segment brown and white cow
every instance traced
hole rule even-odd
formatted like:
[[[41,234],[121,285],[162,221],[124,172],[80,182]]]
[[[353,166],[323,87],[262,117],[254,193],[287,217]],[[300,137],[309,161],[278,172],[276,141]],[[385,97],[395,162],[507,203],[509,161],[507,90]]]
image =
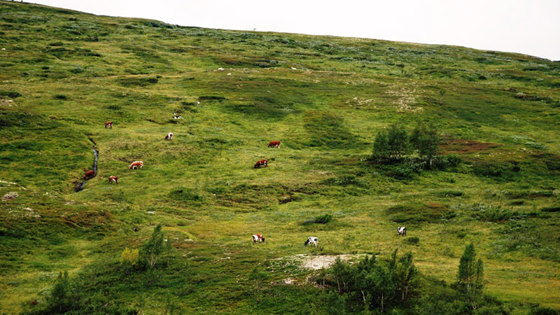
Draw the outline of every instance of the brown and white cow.
[[[107,121],[105,124],[105,128],[109,128],[112,129],[113,122],[111,121]]]
[[[129,169],[135,169],[142,168],[143,166],[143,162],[141,161],[135,161],[130,164]]]
[[[165,140],[172,140],[173,138],[173,134],[174,133],[170,132],[166,135]]]
[[[280,141],[270,141],[268,145],[269,148],[273,147],[280,148]]]
[[[268,160],[265,159],[257,161],[255,165],[254,164],[254,168],[267,167],[268,164]]]
[[[118,184],[118,179],[120,179],[116,176],[110,176],[109,179],[109,183],[113,183]]]
[[[92,178],[95,177],[95,170],[87,170],[87,172],[84,168],[85,173],[83,177],[84,180],[87,180]]]
[[[256,235],[252,235],[252,239],[254,244],[257,243],[264,242],[265,240],[265,239],[262,234],[254,234]]]

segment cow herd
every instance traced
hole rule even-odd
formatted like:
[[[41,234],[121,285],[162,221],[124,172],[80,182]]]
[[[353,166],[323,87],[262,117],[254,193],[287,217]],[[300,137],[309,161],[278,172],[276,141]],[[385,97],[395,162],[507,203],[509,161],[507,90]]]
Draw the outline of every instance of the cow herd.
[[[311,245],[318,247],[319,237],[311,236],[305,241],[304,246]],[[260,243],[264,243],[266,238],[261,234],[252,234],[252,240],[253,244]],[[142,168],[144,164],[143,161],[134,161],[129,165],[129,169],[134,170]],[[254,168],[268,167],[268,159],[263,159],[255,162]],[[85,173],[83,177],[85,180],[93,178],[95,175],[95,170],[85,170],[84,168]],[[280,141],[274,140],[269,142],[268,148],[280,148]],[[406,228],[402,226],[397,228],[398,236],[406,236]],[[113,183],[118,184],[118,176],[109,176],[109,184]],[[105,124],[105,128],[112,129],[113,123],[112,121],[107,121]],[[174,133],[170,132],[165,136],[165,140],[173,140],[173,134]],[[174,119],[180,119],[183,117],[174,114]]]

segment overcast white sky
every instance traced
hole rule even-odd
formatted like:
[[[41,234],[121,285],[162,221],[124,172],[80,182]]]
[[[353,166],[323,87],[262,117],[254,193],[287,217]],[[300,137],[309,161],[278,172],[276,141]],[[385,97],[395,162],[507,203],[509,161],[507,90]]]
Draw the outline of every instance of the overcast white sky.
[[[178,25],[228,29],[267,31],[359,37],[421,43],[458,45],[481,49],[524,53],[553,60],[560,60],[560,0],[381,0],[318,0],[166,0],[29,0],[31,2],[72,9],[101,15],[148,18]]]

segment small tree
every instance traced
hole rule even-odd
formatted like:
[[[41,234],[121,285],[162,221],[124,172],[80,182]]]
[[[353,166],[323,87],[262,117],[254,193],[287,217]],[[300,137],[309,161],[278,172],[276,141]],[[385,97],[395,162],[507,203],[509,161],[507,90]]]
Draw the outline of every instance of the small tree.
[[[157,262],[158,258],[161,253],[163,249],[163,241],[164,237],[161,224],[159,224],[155,229],[150,239],[146,242],[142,248],[142,256],[147,262],[150,267],[153,268]]]
[[[380,131],[376,137],[373,148],[373,157],[379,161],[388,160],[398,160],[408,153],[410,148],[407,130],[398,124],[394,124],[389,127],[389,129]]]
[[[254,281],[255,285],[256,292],[257,298],[257,302],[260,302],[260,294],[259,294],[263,283],[268,277],[267,273],[262,271],[259,266],[255,266],[249,276],[249,280]]]
[[[458,272],[458,278],[457,285],[459,289],[465,296],[469,303],[472,305],[473,309],[476,309],[476,301],[483,289],[483,264],[482,259],[476,260],[476,252],[473,243],[467,245],[460,261]]]
[[[413,131],[411,136],[410,141],[415,150],[417,150],[420,158],[424,158],[428,160],[430,168],[432,167],[434,157],[437,155],[440,139],[436,130],[431,124],[428,128],[423,123],[419,123]]]
[[[389,147],[387,131],[383,130],[381,130],[376,137],[373,147],[373,157],[377,160],[379,161],[388,159],[390,156],[390,151]]]
[[[408,134],[406,130],[401,126],[397,124],[393,124],[389,129],[387,136],[388,143],[390,152],[390,157],[393,159],[400,159],[409,152],[410,147],[409,142]]]
[[[57,280],[52,290],[49,298],[47,298],[48,304],[46,308],[46,313],[65,313],[73,308],[73,303],[74,297],[72,296],[72,292],[70,282],[68,276],[68,272],[66,271],[63,273],[59,273]]]

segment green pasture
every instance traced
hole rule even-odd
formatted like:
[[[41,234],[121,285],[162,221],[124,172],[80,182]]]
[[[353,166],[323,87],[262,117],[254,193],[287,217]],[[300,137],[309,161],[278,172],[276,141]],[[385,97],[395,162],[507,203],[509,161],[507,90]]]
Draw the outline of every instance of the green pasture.
[[[466,245],[472,241],[485,264],[486,294],[502,302],[509,313],[526,314],[539,305],[560,311],[560,63],[529,56],[448,46],[415,44],[350,38],[217,30],[175,26],[155,21],[106,17],[29,4],[1,2],[0,13],[0,197],[15,191],[19,197],[0,202],[0,314],[32,313],[44,305],[60,272],[68,271],[70,277],[90,298],[87,313],[141,310],[146,314],[175,313],[324,313],[321,288],[307,280],[318,272],[304,269],[294,260],[297,255],[377,255],[386,259],[398,247],[399,253],[412,252],[427,292],[431,286],[444,290],[455,281],[460,257]],[[396,122],[410,131],[420,122],[433,124],[441,135],[440,154],[457,158],[456,165],[395,178],[389,170],[370,159],[376,133]],[[172,250],[155,270],[126,272],[118,262],[125,247],[140,248],[160,223]],[[73,187],[93,162],[91,138],[99,151],[99,171],[79,193]],[[250,274],[256,265],[268,273],[261,294],[256,296]],[[333,217],[327,224],[303,224],[327,213]],[[319,236],[319,248],[302,246],[308,236]],[[251,234],[264,233],[266,243],[252,245]],[[145,164],[141,170],[128,170],[129,163],[140,159]],[[267,168],[255,169],[252,165],[261,158],[270,160]],[[397,226],[407,226],[407,237],[397,237]],[[281,140],[281,149],[266,147],[270,140]],[[110,175],[119,176],[119,185],[107,183]],[[175,133],[172,141],[163,140],[168,131]],[[115,122],[112,129],[103,128],[107,120]],[[287,278],[295,279],[295,284],[284,284]]]

